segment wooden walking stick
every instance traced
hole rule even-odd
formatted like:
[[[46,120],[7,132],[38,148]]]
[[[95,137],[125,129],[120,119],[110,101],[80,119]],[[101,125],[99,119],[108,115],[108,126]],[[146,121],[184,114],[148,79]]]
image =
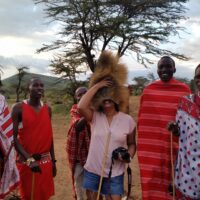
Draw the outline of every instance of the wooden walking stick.
[[[111,135],[110,131],[109,133],[106,140],[106,146],[105,146],[103,159],[101,171],[100,181],[99,184],[97,196],[96,200],[99,200],[101,187],[102,185],[103,178],[104,174],[104,170],[106,163],[106,159],[108,151],[109,143]]]
[[[35,182],[35,174],[36,173],[32,172],[32,179],[31,192],[31,200],[34,200],[34,196]]]
[[[175,200],[175,192],[174,177],[174,170],[173,155],[173,134],[171,131],[170,138],[170,143],[171,147],[170,148],[171,152],[170,150],[171,156],[171,167],[172,181],[172,188],[173,200]]]

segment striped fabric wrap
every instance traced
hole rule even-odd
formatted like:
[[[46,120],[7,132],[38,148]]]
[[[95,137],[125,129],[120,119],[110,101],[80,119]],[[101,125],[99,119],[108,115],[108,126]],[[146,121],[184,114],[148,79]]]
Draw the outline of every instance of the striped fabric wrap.
[[[0,95],[0,147],[3,154],[5,158],[4,165],[4,169],[0,182],[0,198],[4,198],[8,193],[18,185],[19,180],[19,176],[15,160],[15,151],[13,147],[12,149],[13,141],[13,132],[12,130],[13,126],[11,116],[7,105],[4,96]]]
[[[145,88],[141,97],[140,103],[140,107],[138,117],[138,159],[139,163],[141,180],[142,192],[142,200],[165,200],[172,199],[172,196],[169,195],[168,188],[171,182],[171,168],[170,145],[170,134],[167,130],[167,125],[170,121],[174,121],[175,119],[176,112],[179,101],[182,96],[190,93],[190,90],[188,86],[172,78],[169,82],[165,83],[159,80],[152,83]],[[178,146],[178,139],[173,137],[173,148],[174,156],[173,160],[175,160],[176,153]]]

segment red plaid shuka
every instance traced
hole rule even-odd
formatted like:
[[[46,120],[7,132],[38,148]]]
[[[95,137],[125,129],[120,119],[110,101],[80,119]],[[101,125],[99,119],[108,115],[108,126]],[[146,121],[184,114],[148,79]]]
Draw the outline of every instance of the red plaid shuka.
[[[80,133],[76,133],[75,127],[76,123],[81,119],[80,113],[79,115],[77,108],[77,104],[74,104],[71,109],[70,112],[71,120],[70,125],[67,136],[67,142],[66,149],[68,156],[69,166],[71,170],[73,183],[74,185],[74,181],[73,178],[77,157],[77,155],[81,165],[84,166],[84,165],[86,161],[89,148],[90,136],[90,129],[89,124],[86,125],[84,129]]]

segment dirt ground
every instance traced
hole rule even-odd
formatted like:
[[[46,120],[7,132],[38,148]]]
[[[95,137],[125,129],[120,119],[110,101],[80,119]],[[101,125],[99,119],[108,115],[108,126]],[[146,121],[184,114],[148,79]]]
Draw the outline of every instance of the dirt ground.
[[[51,198],[51,200],[73,200],[72,195],[72,186],[71,177],[70,173],[68,169],[66,155],[65,149],[65,145],[66,135],[68,127],[68,121],[66,117],[67,116],[59,115],[54,115],[52,121],[53,123],[55,152],[57,161],[57,171],[58,169],[57,175],[55,179],[55,189],[56,193],[54,197]],[[132,172],[132,188],[131,195],[130,199],[139,200],[141,199],[141,191],[139,177],[139,173],[137,159],[137,155],[135,155],[135,157],[131,164]],[[130,100],[130,114],[136,119],[137,112],[138,108],[138,102],[139,98],[137,97],[132,97]],[[127,182],[125,179],[125,187],[126,189]]]

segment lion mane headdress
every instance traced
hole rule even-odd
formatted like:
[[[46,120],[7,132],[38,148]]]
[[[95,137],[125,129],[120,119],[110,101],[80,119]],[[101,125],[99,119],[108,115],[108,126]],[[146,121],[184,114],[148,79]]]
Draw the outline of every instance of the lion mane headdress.
[[[91,87],[97,83],[98,82],[104,79],[108,79],[112,81],[114,86],[110,87],[104,87],[98,90],[92,100],[92,103],[95,109],[95,110],[99,110],[99,108],[102,104],[103,100],[108,99],[110,99],[114,101],[118,106],[120,111],[123,112],[127,113],[128,109],[129,97],[129,93],[128,89],[125,85],[127,82],[127,76],[128,72],[126,67],[123,63],[119,63],[119,57],[118,55],[114,55],[112,52],[108,51],[103,51],[100,56],[97,62],[94,72],[90,78],[89,87]]]

